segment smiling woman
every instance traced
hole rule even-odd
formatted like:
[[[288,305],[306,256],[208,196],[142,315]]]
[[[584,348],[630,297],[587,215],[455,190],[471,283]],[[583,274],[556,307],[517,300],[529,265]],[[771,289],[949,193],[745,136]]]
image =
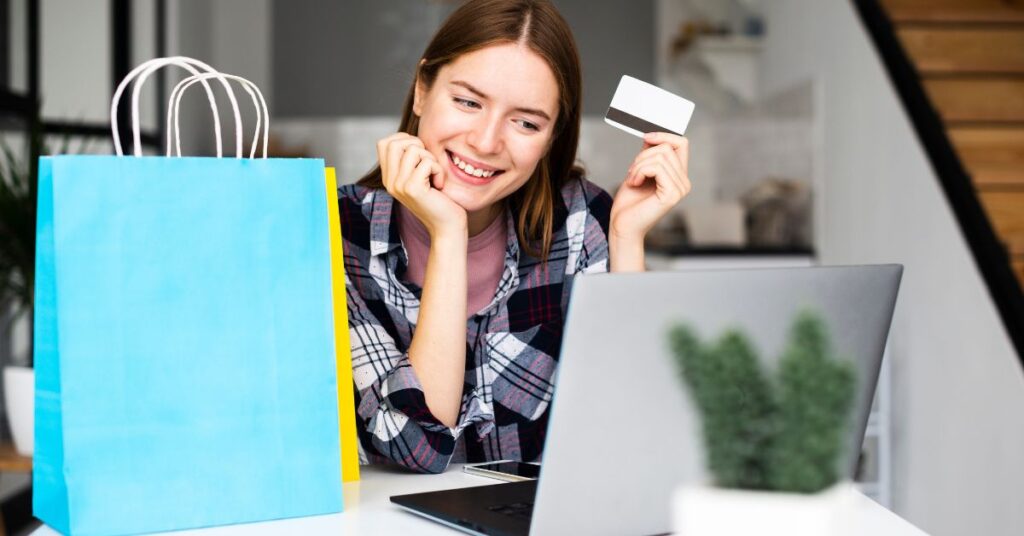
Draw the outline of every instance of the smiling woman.
[[[355,185],[339,188],[341,231],[344,241],[353,365],[361,443],[371,460],[392,462],[422,472],[442,472],[452,461],[537,460],[541,456],[569,294],[574,276],[592,272],[644,270],[643,236],[691,189],[686,171],[688,148],[686,138],[664,133],[649,134],[614,198],[585,179],[575,161],[580,128],[582,76],[574,39],[564,19],[547,0],[470,0],[457,9],[437,32],[424,53],[405,103],[399,132],[377,142],[378,165]]]

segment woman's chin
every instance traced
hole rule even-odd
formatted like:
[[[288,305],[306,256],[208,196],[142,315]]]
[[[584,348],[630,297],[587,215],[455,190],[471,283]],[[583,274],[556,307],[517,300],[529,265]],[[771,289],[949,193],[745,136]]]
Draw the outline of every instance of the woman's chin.
[[[490,204],[483,203],[479,196],[466,191],[458,185],[453,184],[449,182],[444,187],[441,192],[447,196],[454,202],[461,207],[468,213],[473,213],[488,207]]]

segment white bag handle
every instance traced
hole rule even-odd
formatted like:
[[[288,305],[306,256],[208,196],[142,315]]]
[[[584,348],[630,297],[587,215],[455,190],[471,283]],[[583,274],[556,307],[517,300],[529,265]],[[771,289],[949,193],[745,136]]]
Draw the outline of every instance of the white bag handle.
[[[246,79],[238,76],[222,73],[202,73],[193,75],[180,81],[171,92],[168,102],[168,109],[166,129],[167,139],[167,156],[171,156],[171,148],[170,144],[173,116],[173,129],[177,156],[181,157],[180,134],[180,103],[185,91],[198,82],[203,83],[210,78],[216,78],[222,81],[231,80],[239,82],[251,97],[256,113],[256,125],[250,151],[249,158],[255,158],[262,123],[263,127],[263,158],[267,157],[270,118],[268,108],[263,95],[258,86]],[[236,145],[241,149],[241,130],[236,130]],[[239,151],[237,158],[243,157]],[[239,125],[241,118],[236,118]]]
[[[111,105],[111,125],[115,150],[118,157],[123,155],[117,120],[117,110],[121,96],[129,84],[142,72],[142,76],[134,86],[132,115],[134,150],[135,156],[142,156],[138,107],[139,91],[142,85],[151,72],[167,65],[176,65],[194,74],[199,74],[198,68],[208,72],[217,72],[212,67],[198,60],[182,56],[152,59],[136,67],[121,81],[114,94]],[[204,81],[204,87],[215,118],[215,130],[220,139],[220,128],[219,115],[212,91],[208,84]],[[221,80],[235,109],[237,117],[237,102],[228,82]],[[223,154],[219,143],[217,148],[218,156]],[[236,124],[236,128],[240,128],[240,124]]]
[[[221,79],[220,83],[227,92],[227,97],[231,104],[231,111],[234,112],[234,131],[236,131],[236,143],[234,143],[234,151],[241,159],[242,153],[242,117],[239,111],[239,102],[234,96],[234,90],[225,80]],[[147,78],[163,66],[156,65],[143,71],[132,89],[132,110],[137,118],[138,116],[138,103],[139,91]],[[220,134],[217,134],[217,157],[222,156]],[[203,64],[206,68],[207,73],[217,73],[217,70]],[[195,61],[199,61],[196,59],[187,58]],[[220,120],[219,116],[215,122]]]
[[[235,116],[236,148],[236,154],[240,159],[242,150],[241,135],[241,119],[238,104],[233,89],[229,83],[223,79],[219,80],[227,93]],[[162,66],[158,64],[148,68],[143,71],[133,89],[133,111],[136,117],[138,116],[138,103],[141,86],[144,84],[146,79],[154,72]],[[222,152],[221,148],[222,144],[221,137],[219,132],[215,132],[216,136],[217,152],[218,157],[222,157]],[[219,72],[207,65],[190,58],[185,58],[191,61],[196,62],[206,67],[206,71],[212,73]],[[219,122],[219,117],[216,117],[214,123]]]
[[[173,89],[168,100],[166,126],[166,137],[167,141],[166,154],[169,158],[172,154],[171,146],[172,134],[174,137],[177,156],[182,156],[180,144],[180,103],[186,89],[190,88],[194,83],[203,81],[208,78],[217,78],[222,81],[239,78],[235,76],[221,73],[200,73],[181,80]],[[262,111],[260,104],[262,93],[259,97],[259,101],[253,90],[259,91],[257,87],[247,80],[241,79],[242,85],[251,97],[256,113],[256,119],[257,123],[250,151],[250,158],[254,158],[262,120]],[[236,147],[240,149],[240,140],[242,133],[239,129],[236,133]],[[237,152],[235,157],[242,158],[241,152]]]

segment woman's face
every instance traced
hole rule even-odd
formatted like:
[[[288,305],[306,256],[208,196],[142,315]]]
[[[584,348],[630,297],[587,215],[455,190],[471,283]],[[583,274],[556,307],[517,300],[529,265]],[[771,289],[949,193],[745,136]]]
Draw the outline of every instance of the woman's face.
[[[549,147],[558,114],[559,91],[554,75],[545,60],[525,46],[510,43],[490,46],[462,56],[441,68],[431,88],[417,84],[413,110],[420,119],[417,136],[445,169],[446,179],[441,191],[471,214],[484,213],[526,183]]]

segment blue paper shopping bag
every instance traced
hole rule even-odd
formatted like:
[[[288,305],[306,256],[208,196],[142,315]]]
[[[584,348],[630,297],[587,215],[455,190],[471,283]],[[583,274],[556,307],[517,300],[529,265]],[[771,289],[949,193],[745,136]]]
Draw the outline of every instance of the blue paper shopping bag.
[[[122,534],[169,530],[338,512],[342,507],[330,257],[323,161],[308,159],[241,159],[83,156],[59,156],[40,160],[35,329],[36,373],[36,430],[33,484],[35,515],[64,534]]]

